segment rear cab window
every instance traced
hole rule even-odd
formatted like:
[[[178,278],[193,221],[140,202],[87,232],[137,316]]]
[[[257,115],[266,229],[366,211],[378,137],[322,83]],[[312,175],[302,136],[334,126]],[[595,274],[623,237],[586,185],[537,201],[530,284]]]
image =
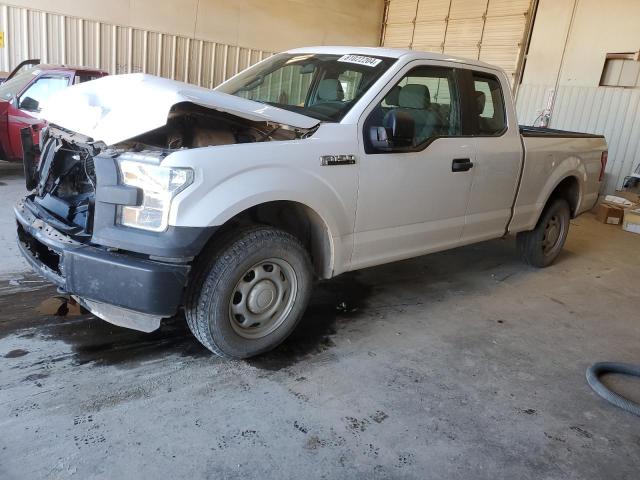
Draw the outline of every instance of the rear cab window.
[[[472,74],[473,86],[472,97],[470,101],[471,106],[470,113],[475,134],[481,136],[500,136],[506,131],[507,127],[504,99],[501,84],[497,77],[492,75],[474,71]]]

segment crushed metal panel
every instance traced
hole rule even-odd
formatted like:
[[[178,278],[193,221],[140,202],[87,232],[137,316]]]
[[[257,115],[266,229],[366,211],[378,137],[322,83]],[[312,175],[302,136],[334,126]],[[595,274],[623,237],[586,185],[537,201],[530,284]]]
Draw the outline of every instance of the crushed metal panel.
[[[91,138],[95,141],[102,141],[109,146],[164,126],[172,107],[178,103],[189,102],[241,117],[253,121],[278,123],[302,129],[314,128],[320,121],[310,117],[231,95],[145,74],[134,74],[104,77],[97,80],[76,85],[63,90],[50,99],[42,113],[42,118],[56,125]]]

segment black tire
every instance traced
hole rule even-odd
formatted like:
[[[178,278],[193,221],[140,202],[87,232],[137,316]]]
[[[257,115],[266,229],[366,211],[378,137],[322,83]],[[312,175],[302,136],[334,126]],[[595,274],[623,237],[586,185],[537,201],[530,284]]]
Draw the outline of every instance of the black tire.
[[[197,339],[212,352],[222,357],[244,359],[272,350],[285,340],[295,328],[307,307],[313,283],[312,268],[308,252],[295,237],[283,231],[265,226],[256,226],[232,232],[219,240],[218,246],[198,257],[187,295],[185,314],[189,328]],[[234,313],[237,308],[242,308],[247,317]],[[269,316],[275,307],[274,314]]]
[[[565,244],[570,224],[570,208],[568,202],[560,197],[551,200],[545,208],[534,230],[518,233],[516,238],[517,248],[524,262],[530,265],[540,268],[546,267],[553,263]],[[555,235],[556,228],[558,230],[557,239]]]

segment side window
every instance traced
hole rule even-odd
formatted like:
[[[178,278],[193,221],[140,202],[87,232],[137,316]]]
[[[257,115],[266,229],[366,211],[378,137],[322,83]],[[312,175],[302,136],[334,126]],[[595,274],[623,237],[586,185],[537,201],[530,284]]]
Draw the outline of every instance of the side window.
[[[506,128],[504,99],[500,83],[496,77],[475,72],[474,71],[473,76],[474,91],[472,93],[474,97],[472,104],[475,108],[474,115],[474,120],[477,124],[476,130],[479,135],[500,135]]]
[[[394,86],[372,112],[365,123],[365,143],[368,152],[373,153],[381,149],[373,144],[371,128],[377,129],[381,127],[385,129],[389,140],[390,148],[382,150],[391,151],[395,147],[401,147],[405,150],[409,147],[419,148],[427,142],[435,138],[461,135],[458,101],[454,70],[449,68],[425,66],[413,69]],[[409,138],[398,139],[394,138],[396,125],[400,123],[397,119],[404,119],[405,124],[407,117],[414,126]]]
[[[65,76],[53,76],[49,77],[42,77],[37,80],[21,95],[20,102],[20,108],[29,111],[39,111],[50,96],[68,86],[68,78]]]

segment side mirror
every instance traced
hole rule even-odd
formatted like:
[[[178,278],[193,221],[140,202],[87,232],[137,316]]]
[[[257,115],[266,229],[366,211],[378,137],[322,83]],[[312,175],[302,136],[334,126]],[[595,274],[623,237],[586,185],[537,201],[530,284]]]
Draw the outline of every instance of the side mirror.
[[[378,150],[387,151],[398,148],[404,148],[413,146],[415,134],[415,122],[412,116],[407,112],[395,110],[391,110],[385,117],[383,122],[385,126],[374,126],[370,128],[370,141],[372,146]]]
[[[408,112],[395,109],[389,112],[384,119],[385,127],[391,140],[393,147],[408,147],[413,146],[415,135],[415,120]]]
[[[34,112],[38,112],[39,110],[39,102],[36,100],[28,96],[21,99],[20,100],[19,105],[19,109]]]
[[[380,126],[377,127],[373,126],[370,129],[370,140],[371,144],[375,149],[382,150],[389,149],[391,145],[385,128]]]

